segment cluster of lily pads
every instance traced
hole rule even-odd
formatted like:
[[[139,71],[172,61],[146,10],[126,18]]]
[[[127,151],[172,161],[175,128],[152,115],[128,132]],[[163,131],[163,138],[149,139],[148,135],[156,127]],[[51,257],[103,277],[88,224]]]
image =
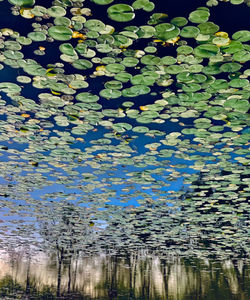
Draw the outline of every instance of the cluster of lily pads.
[[[37,5],[34,0],[11,0],[0,3],[9,7],[9,12],[23,24],[26,33],[20,33],[9,25],[0,29],[0,66],[2,75],[9,66],[16,72],[13,81],[0,81],[0,136],[2,156],[4,160],[0,163],[2,183],[0,194],[2,207],[8,207],[8,214],[22,214],[23,210],[39,219],[43,214],[35,205],[54,202],[61,198],[92,208],[91,218],[104,221],[105,230],[98,221],[93,222],[97,231],[103,233],[98,245],[111,245],[118,249],[147,247],[163,251],[176,249],[192,251],[205,247],[206,254],[213,250],[221,253],[226,249],[241,254],[246,252],[246,234],[249,191],[247,184],[247,166],[249,162],[248,141],[249,80],[250,70],[245,67],[250,58],[250,31],[242,30],[229,34],[209,19],[211,2],[190,12],[187,18],[179,16],[170,17],[165,13],[154,12],[155,1],[137,0],[130,4],[113,4],[113,0],[73,1],[67,0],[56,0],[48,7]],[[177,189],[174,185],[184,179],[185,188],[197,180],[200,174],[206,174],[206,183],[200,183],[200,191],[195,190],[195,185],[189,187],[190,191]],[[95,15],[95,6],[107,11],[107,18],[101,19]],[[140,11],[148,15],[148,19],[138,19],[138,25],[133,25]],[[125,209],[118,205],[127,205],[136,201],[139,206]],[[231,0],[231,5],[244,2]],[[44,209],[44,218],[49,214]],[[43,199],[41,203],[35,197]]]

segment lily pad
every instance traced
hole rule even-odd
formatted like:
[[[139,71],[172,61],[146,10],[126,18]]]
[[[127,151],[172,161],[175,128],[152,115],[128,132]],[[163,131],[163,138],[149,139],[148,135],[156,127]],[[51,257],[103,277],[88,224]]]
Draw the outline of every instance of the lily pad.
[[[82,59],[77,59],[79,60],[75,60],[72,64],[73,67],[77,69],[83,70],[87,69],[92,68],[93,64],[88,60]]]
[[[212,44],[202,44],[194,49],[194,54],[199,57],[206,58],[208,58],[215,55],[219,52],[219,48],[216,46]]]
[[[120,22],[127,22],[132,20],[135,16],[134,10],[132,6],[125,4],[118,4],[110,6],[107,11],[109,18],[115,21]]]
[[[62,41],[66,41],[71,39],[72,37],[72,33],[73,33],[71,29],[65,26],[56,25],[49,28],[48,31],[49,36],[50,36],[56,40]]]
[[[189,18],[190,21],[194,23],[204,23],[208,21],[210,14],[210,12],[205,10],[201,10],[200,9],[196,10],[190,13]]]

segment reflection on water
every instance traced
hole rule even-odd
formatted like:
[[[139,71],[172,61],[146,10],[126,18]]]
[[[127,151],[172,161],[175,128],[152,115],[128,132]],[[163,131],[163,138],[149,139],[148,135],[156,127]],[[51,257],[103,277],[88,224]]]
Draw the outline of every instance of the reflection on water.
[[[170,300],[203,299],[247,300],[250,296],[250,287],[249,264],[242,260],[235,261],[227,260],[221,262],[201,259],[189,259],[172,258],[168,260],[162,260],[158,257],[139,254],[134,254],[127,257],[108,257],[104,255],[85,258],[76,258],[69,263],[65,263],[59,268],[54,257],[46,257],[44,253],[23,260],[23,253],[13,252],[1,257],[0,264],[0,291],[1,299],[118,299],[148,299],[161,300],[166,299]]]

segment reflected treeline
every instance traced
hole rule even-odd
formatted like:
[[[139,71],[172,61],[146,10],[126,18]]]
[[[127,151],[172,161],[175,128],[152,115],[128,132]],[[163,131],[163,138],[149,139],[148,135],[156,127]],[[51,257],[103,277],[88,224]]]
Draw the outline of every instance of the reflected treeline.
[[[250,293],[249,288],[250,284],[249,265],[244,260],[232,261],[234,260],[217,261],[198,259],[171,258],[163,260],[159,257],[138,253],[125,257],[113,257],[102,255],[93,257],[72,259],[70,269],[68,263],[63,263],[60,271],[53,257],[48,257],[43,253],[23,260],[21,251],[4,256],[0,262],[0,293],[1,299],[9,299],[13,297],[17,299],[105,299],[151,299],[160,300],[167,299],[171,300],[177,299],[181,300],[190,299],[237,299],[245,300],[249,299]],[[61,281],[57,280],[59,271],[61,274]]]

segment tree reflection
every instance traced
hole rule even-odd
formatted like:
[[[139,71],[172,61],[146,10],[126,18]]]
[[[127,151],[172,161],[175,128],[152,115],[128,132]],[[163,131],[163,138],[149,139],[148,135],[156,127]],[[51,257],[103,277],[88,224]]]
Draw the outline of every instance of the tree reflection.
[[[222,262],[199,259],[176,259],[168,260],[155,256],[146,256],[139,252],[129,257],[110,257],[102,256],[78,259],[78,264],[72,259],[70,271],[73,279],[69,290],[68,281],[68,272],[61,272],[60,296],[58,296],[57,281],[58,266],[54,265],[52,259],[45,256],[40,257],[40,262],[19,259],[14,266],[15,273],[11,273],[12,265],[1,262],[1,268],[0,287],[1,300],[15,294],[16,299],[19,294],[22,300],[26,295],[32,299],[96,299],[100,300],[121,299],[149,299],[160,300],[167,299],[171,300],[178,299],[182,300],[193,299],[237,299],[248,300],[250,294],[247,288],[250,282],[249,271],[249,265],[242,260],[238,261],[227,260]],[[27,292],[27,285],[30,290]]]
[[[41,214],[44,218],[39,218],[40,234],[44,241],[49,254],[56,254],[57,268],[57,294],[58,298],[60,295],[62,272],[67,270],[68,280],[67,289],[70,293],[72,283],[74,287],[75,274],[77,271],[78,259],[80,253],[84,253],[94,242],[96,234],[96,231],[92,228],[91,223],[92,214],[89,208],[77,206],[66,201],[63,201],[59,203],[53,203],[49,205],[44,205],[40,207]],[[72,273],[72,267],[73,259],[75,262],[75,271]]]

